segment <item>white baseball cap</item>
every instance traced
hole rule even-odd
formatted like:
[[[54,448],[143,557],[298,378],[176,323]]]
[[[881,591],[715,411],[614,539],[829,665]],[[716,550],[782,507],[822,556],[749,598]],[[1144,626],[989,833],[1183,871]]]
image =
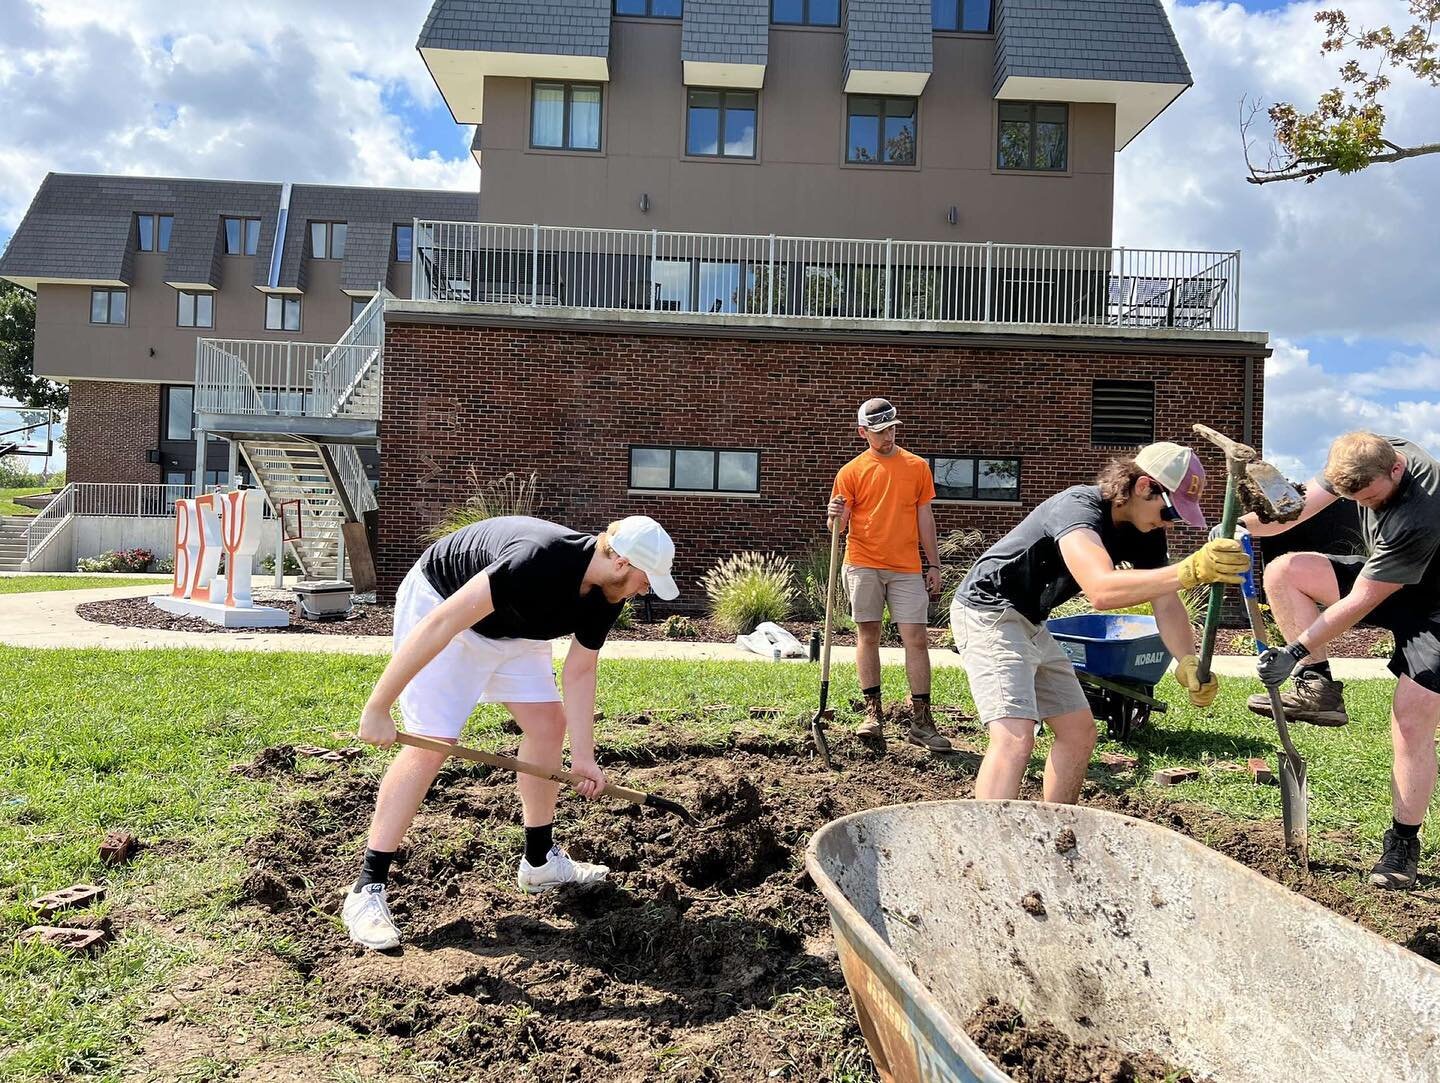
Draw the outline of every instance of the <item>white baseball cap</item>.
[[[1190,448],[1171,442],[1157,442],[1141,448],[1135,456],[1136,465],[1167,491],[1170,501],[1185,523],[1199,529],[1206,529],[1206,520],[1198,501],[1206,482],[1205,470],[1198,457]]]
[[[653,592],[663,600],[674,600],[679,594],[678,586],[670,575],[676,548],[669,535],[658,522],[648,516],[634,515],[621,519],[610,534],[610,546],[616,554],[625,558],[634,566],[646,574]]]
[[[898,412],[888,399],[880,398],[871,398],[861,405],[857,411],[857,424],[861,427],[873,432],[880,432],[902,423],[898,418]]]

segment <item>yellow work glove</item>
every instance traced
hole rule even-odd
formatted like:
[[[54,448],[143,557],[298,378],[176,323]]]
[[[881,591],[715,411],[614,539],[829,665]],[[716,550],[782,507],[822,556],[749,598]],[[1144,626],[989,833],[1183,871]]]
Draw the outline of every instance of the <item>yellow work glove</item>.
[[[1211,705],[1218,691],[1218,677],[1212,673],[1208,681],[1201,683],[1198,678],[1198,657],[1192,654],[1186,656],[1179,661],[1176,672],[1176,682],[1188,692],[1190,701],[1193,706],[1204,708]]]
[[[1241,584],[1243,573],[1250,568],[1250,559],[1238,541],[1222,538],[1208,542],[1200,549],[1183,559],[1178,566],[1179,583],[1182,590],[1188,590],[1198,585],[1216,583]]]

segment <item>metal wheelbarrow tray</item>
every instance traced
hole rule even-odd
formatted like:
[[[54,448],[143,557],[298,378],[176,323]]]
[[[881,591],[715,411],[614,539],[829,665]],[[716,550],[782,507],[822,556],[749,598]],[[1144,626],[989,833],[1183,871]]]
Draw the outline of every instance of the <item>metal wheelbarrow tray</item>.
[[[1148,723],[1152,711],[1165,712],[1166,704],[1153,696],[1154,687],[1164,675],[1172,658],[1161,637],[1154,617],[1142,615],[1095,613],[1047,619],[1046,627],[1070,659],[1096,717],[1105,722],[1114,740],[1126,741],[1135,730]]]
[[[1022,1010],[1029,1022],[1048,1021],[1073,1039],[1156,1053],[1175,1065],[1219,1081],[1440,1080],[1440,968],[1178,833],[1151,823],[1096,809],[1009,801],[948,801],[878,808],[833,821],[816,833],[807,850],[806,867],[827,900],[842,969],[873,1059],[884,1083],[941,1083],[1008,1080],[961,1029],[972,1012],[993,996]],[[1043,903],[1044,915],[1023,908],[1021,900],[1035,892]]]

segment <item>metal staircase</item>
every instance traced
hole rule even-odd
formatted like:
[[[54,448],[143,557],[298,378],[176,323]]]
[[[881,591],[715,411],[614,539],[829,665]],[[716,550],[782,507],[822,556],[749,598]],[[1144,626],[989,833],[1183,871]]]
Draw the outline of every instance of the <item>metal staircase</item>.
[[[26,531],[31,519],[24,517],[11,516],[7,518],[0,518],[0,571],[18,571],[27,557]]]
[[[255,484],[265,492],[273,509],[291,501],[300,501],[301,537],[286,544],[306,578],[334,578],[340,573],[344,523],[359,521],[378,506],[356,447],[377,445],[383,374],[383,303],[389,292],[381,290],[335,345],[203,339],[197,345],[196,409],[204,430],[235,442]]]

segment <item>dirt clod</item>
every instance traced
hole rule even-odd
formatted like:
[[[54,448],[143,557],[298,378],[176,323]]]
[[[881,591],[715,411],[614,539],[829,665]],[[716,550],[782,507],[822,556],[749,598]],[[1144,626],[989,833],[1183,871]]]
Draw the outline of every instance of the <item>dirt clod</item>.
[[[1077,845],[1076,835],[1071,828],[1067,827],[1059,832],[1055,840],[1054,847],[1057,853],[1064,854],[1074,851]]]
[[[1043,899],[1039,892],[1031,891],[1022,897],[1020,905],[1023,910],[1036,917],[1045,916],[1047,912]]]

